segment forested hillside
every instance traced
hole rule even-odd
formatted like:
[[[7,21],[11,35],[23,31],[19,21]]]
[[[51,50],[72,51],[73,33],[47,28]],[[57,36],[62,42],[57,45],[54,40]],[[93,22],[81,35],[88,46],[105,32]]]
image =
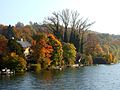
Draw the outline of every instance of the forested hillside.
[[[104,48],[106,48],[105,52],[112,53],[115,58],[119,60],[120,60],[120,35],[115,35],[111,34],[113,35],[105,34],[98,34],[98,36],[100,40],[101,46]]]
[[[94,23],[95,22],[90,22],[90,20],[79,16],[81,15],[76,11],[70,11],[69,9],[65,9],[60,12],[54,12],[53,11],[52,16],[46,18],[42,24],[30,22],[28,25],[24,25],[23,23],[19,22],[14,26],[9,25],[9,26],[0,24],[0,57],[0,67],[1,69],[7,67],[9,68],[18,70],[19,69],[23,69],[23,70],[27,67],[38,67],[38,69],[45,69],[58,67],[70,66],[76,63],[86,65],[90,65],[94,64],[94,60],[98,57],[99,57],[103,58],[106,62],[106,64],[117,63],[119,62],[120,58],[120,35],[112,35],[90,31],[90,26],[91,28]],[[20,43],[17,42],[21,40],[31,43],[30,50],[31,51],[26,57],[23,52],[25,50]]]

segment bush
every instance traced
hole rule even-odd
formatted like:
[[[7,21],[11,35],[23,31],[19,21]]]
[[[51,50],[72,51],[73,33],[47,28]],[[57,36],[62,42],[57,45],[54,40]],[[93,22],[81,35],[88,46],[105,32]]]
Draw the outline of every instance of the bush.
[[[32,71],[39,72],[41,69],[41,65],[39,64],[31,64],[30,70],[31,69]]]

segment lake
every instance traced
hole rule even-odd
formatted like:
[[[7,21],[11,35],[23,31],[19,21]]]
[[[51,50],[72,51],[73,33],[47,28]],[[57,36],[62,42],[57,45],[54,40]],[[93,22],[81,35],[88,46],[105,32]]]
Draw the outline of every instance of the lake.
[[[117,64],[113,65],[103,65],[89,66],[78,68],[68,68],[61,71],[57,70],[51,71],[43,71],[40,73],[27,72],[23,74],[18,74],[9,76],[5,76],[5,75],[0,76],[0,90],[120,90],[120,64]]]

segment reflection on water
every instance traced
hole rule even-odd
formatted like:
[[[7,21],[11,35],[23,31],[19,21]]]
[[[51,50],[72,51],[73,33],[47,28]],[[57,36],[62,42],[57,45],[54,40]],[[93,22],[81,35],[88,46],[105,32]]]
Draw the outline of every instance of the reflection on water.
[[[23,74],[19,74],[15,75],[7,76],[4,75],[0,76],[0,90],[120,90],[120,64],[115,64],[117,65],[106,65],[90,66],[78,68],[71,69],[73,68],[68,68],[64,70],[60,71],[56,70],[50,71],[42,71],[39,73],[33,73],[28,72]]]

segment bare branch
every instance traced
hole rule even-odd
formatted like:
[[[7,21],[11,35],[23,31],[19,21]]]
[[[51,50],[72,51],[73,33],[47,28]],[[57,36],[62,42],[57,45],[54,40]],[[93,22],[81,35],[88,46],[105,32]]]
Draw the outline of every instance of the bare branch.
[[[76,11],[71,11],[72,18],[71,19],[71,28],[75,29],[75,28],[78,24],[79,20],[77,20],[80,14]]]
[[[69,9],[65,9],[61,11],[63,12],[60,13],[60,16],[64,25],[67,26],[68,26],[68,25],[70,21],[70,13]]]

